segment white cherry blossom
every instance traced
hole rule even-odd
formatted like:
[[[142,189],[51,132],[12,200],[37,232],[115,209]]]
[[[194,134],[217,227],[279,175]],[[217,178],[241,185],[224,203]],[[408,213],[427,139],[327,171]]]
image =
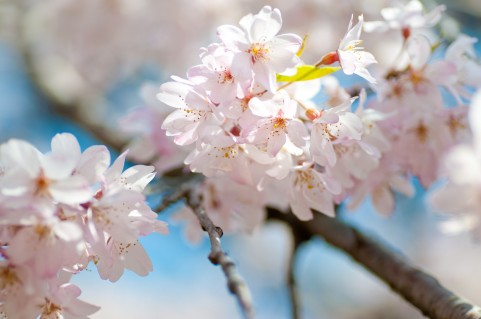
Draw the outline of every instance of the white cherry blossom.
[[[174,136],[174,142],[179,145],[186,145],[194,143],[199,137],[206,133],[205,126],[212,122],[219,122],[214,113],[214,107],[209,100],[195,89],[193,84],[179,78],[175,78],[178,82],[169,82],[161,85],[160,92],[157,97],[160,101],[168,105],[177,109],[177,110],[167,116],[161,127],[167,132],[167,136]]]
[[[408,38],[413,30],[432,27],[440,21],[442,13],[445,9],[445,5],[440,5],[434,8],[431,12],[424,14],[423,10],[423,6],[421,2],[417,0],[412,0],[404,5],[400,4],[395,7],[389,7],[381,9],[381,14],[385,21],[377,21],[367,22],[363,25],[366,32],[379,31],[385,31],[391,29],[398,29],[402,31],[405,38]]]
[[[446,231],[455,233],[470,230],[480,231],[481,211],[481,132],[479,125],[481,118],[481,93],[479,90],[473,98],[469,115],[470,126],[473,133],[473,141],[469,144],[463,144],[454,148],[448,153],[443,162],[442,169],[443,176],[447,178],[447,183],[432,193],[430,201],[435,210],[444,213],[452,214],[452,218],[443,226]]]
[[[352,26],[353,20],[352,16],[347,32],[341,41],[337,51],[339,63],[344,73],[348,75],[356,74],[362,77],[372,83],[376,83],[376,79],[372,76],[366,68],[368,66],[377,62],[373,55],[371,53],[364,51],[364,47],[360,47],[361,42],[360,37],[362,31],[363,19],[362,15],[358,17],[358,23],[354,26]]]
[[[293,168],[290,179],[289,203],[293,213],[301,220],[309,220],[313,218],[312,208],[331,217],[335,217],[334,204],[334,195],[339,195],[341,192],[341,185],[332,177],[318,171],[315,164],[311,162],[304,162],[303,164]]]
[[[254,98],[249,102],[249,107],[253,114],[262,118],[256,123],[257,128],[250,133],[253,135],[252,143],[257,144],[266,144],[266,152],[274,157],[288,141],[287,139],[298,148],[305,146],[308,138],[308,133],[303,123],[296,118],[297,114],[297,102],[290,99],[286,92],[281,91],[272,98],[268,100],[264,101],[258,98]]]
[[[334,144],[341,144],[344,142],[352,140],[360,140],[362,135],[363,127],[361,120],[357,115],[351,112],[351,105],[354,99],[350,99],[335,107],[319,111],[314,110],[310,113],[313,123],[311,134],[310,151],[315,162],[321,165],[328,165],[333,166],[337,158],[334,148]]]
[[[296,54],[302,44],[302,39],[298,36],[292,33],[277,35],[281,28],[282,24],[281,12],[277,9],[273,9],[269,6],[265,6],[255,15],[250,14],[242,18],[239,23],[241,28],[230,25],[219,26],[217,33],[227,48],[236,52],[233,61],[233,73],[241,73],[251,69],[254,73],[254,78],[267,89],[273,92],[276,88],[275,78],[276,73],[280,73],[289,68],[293,67],[300,61]]]

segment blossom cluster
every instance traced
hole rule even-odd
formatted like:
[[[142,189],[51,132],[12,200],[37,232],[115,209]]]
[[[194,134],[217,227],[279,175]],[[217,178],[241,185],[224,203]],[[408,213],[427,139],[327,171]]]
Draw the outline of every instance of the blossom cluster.
[[[481,123],[481,91],[479,91],[473,99],[469,115],[469,125],[473,134],[471,141],[456,146],[447,154],[443,160],[441,169],[443,176],[447,179],[447,183],[434,191],[431,195],[430,200],[434,208],[440,212],[452,214],[451,218],[442,224],[442,229],[449,233],[457,233],[468,230],[475,231],[478,236],[481,227],[481,128],[478,124]]]
[[[110,155],[106,146],[93,146],[82,152],[76,138],[69,133],[57,134],[52,140],[50,153],[42,153],[29,143],[21,140],[12,140],[0,145],[0,211],[1,217],[0,312],[5,318],[86,318],[100,308],[77,299],[82,291],[69,281],[72,275],[84,270],[92,261],[101,278],[113,281],[118,280],[126,268],[144,276],[152,270],[152,264],[146,252],[138,240],[142,236],[155,232],[163,234],[167,233],[167,227],[147,205],[142,191],[154,177],[153,167],[140,165],[134,166],[123,171],[126,153],[120,155],[110,167]]]
[[[412,176],[417,177],[424,187],[428,187],[438,178],[439,158],[449,149],[469,136],[466,117],[472,89],[480,86],[480,64],[473,47],[475,39],[462,34],[445,49],[443,58],[435,51],[442,41],[433,36],[433,27],[442,19],[443,5],[426,13],[420,2],[415,0],[404,4],[381,11],[384,21],[365,22],[362,14],[355,25],[351,22],[337,49],[327,53],[314,65],[306,64],[301,58],[307,43],[300,36],[290,33],[280,34],[282,19],[279,10],[266,6],[256,14],[250,14],[241,19],[238,26],[224,25],[217,29],[219,41],[201,49],[201,63],[190,68],[184,78],[173,76],[171,81],[161,85],[156,97],[160,101],[148,113],[162,114],[164,133],[189,153],[184,160],[192,172],[202,173],[206,177],[198,191],[208,215],[226,231],[250,231],[263,222],[266,205],[290,209],[299,219],[306,220],[312,218],[312,209],[334,217],[336,205],[347,202],[349,208],[356,208],[366,197],[370,197],[376,210],[387,216],[395,207],[395,191],[409,196],[413,194]],[[363,29],[370,32],[398,32],[402,42],[400,51],[389,66],[369,71],[368,67],[376,63],[374,56],[362,47],[361,33]],[[330,74],[338,70],[348,75],[355,74],[367,80],[363,90],[353,96]],[[150,129],[143,128],[144,144],[153,145],[152,132],[158,132],[159,128],[147,125]],[[189,218],[180,211],[180,218]],[[318,103],[320,95],[325,102]],[[169,114],[168,107],[176,109]],[[164,154],[158,153],[161,162]]]
[[[377,160],[383,148],[382,139],[371,114],[361,111],[354,113],[350,110],[353,100],[348,98],[335,107],[320,110],[308,107],[303,86],[282,87],[277,80],[277,75],[294,73],[302,63],[298,55],[303,41],[299,36],[291,33],[278,34],[283,24],[279,10],[266,6],[258,14],[245,16],[240,22],[240,26],[225,25],[218,28],[219,43],[214,43],[201,50],[202,64],[192,67],[187,73],[187,79],[173,77],[174,81],[163,84],[156,97],[162,102],[177,109],[165,118],[162,127],[177,145],[196,145],[184,161],[193,172],[199,172],[213,179],[206,183],[217,186],[205,186],[211,194],[202,198],[217,202],[210,210],[211,214],[217,209],[231,209],[241,200],[239,195],[228,201],[224,195],[230,189],[221,186],[226,180],[252,188],[252,192],[264,191],[266,196],[247,196],[250,203],[258,199],[257,209],[244,218],[246,229],[258,224],[246,220],[263,221],[255,212],[261,212],[266,200],[275,201],[277,196],[269,193],[272,188],[269,184],[285,184],[284,192],[294,213],[301,219],[310,219],[312,208],[333,216],[335,198],[344,197],[343,188],[349,187],[356,172],[347,171],[343,180],[335,178],[337,170],[343,171],[342,166],[350,167],[350,161],[338,158],[341,152],[363,155],[374,153],[373,161]],[[357,73],[371,80],[365,67],[375,62],[374,58],[358,46],[363,21],[361,16],[355,26],[350,26],[338,50],[333,53],[347,74]],[[221,189],[220,196],[214,189]],[[374,127],[368,130],[368,123]]]

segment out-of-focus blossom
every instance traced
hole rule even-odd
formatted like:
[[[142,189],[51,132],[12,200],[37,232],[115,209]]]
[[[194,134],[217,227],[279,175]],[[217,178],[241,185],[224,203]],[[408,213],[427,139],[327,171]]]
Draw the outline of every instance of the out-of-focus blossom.
[[[178,148],[171,137],[166,136],[166,131],[161,129],[162,124],[166,117],[171,112],[171,108],[157,100],[158,87],[153,84],[145,84],[141,90],[141,96],[145,106],[133,109],[129,114],[122,118],[119,124],[120,129],[135,137],[128,146],[129,151],[128,156],[129,159],[138,163],[152,163],[160,174],[161,173],[182,165],[185,157],[187,153]]]
[[[468,230],[476,230],[479,234],[481,215],[481,203],[480,199],[481,191],[481,130],[479,126],[481,119],[481,93],[479,90],[473,98],[469,115],[469,122],[473,135],[472,143],[459,145],[451,150],[445,158],[441,170],[441,174],[447,179],[447,183],[434,191],[430,199],[431,204],[437,211],[452,214],[452,219],[444,224],[444,230],[456,233]]]
[[[457,81],[450,89],[456,96],[460,96],[468,100],[470,95],[468,90],[466,90],[465,86],[478,89],[481,85],[481,59],[475,54],[474,45],[478,40],[478,39],[462,34],[451,44],[446,50],[445,57],[446,60],[455,65],[457,73]]]
[[[92,146],[82,153],[75,137],[67,133],[57,135],[52,139],[51,152],[43,154],[26,141],[12,140],[0,145],[0,205],[2,244],[2,255],[5,260],[1,273],[6,286],[12,285],[12,289],[1,289],[2,310],[8,318],[65,317],[85,318],[99,309],[76,298],[80,295],[80,289],[65,281],[58,284],[57,280],[64,270],[77,272],[85,268],[90,260],[95,263],[102,278],[114,281],[120,277],[125,267],[145,276],[153,269],[150,260],[138,241],[139,237],[155,232],[166,234],[166,223],[157,220],[157,216],[146,204],[142,191],[155,175],[152,167],[139,165],[131,167],[123,172],[125,153],[118,158],[110,168],[110,156],[106,146]],[[23,299],[22,312],[15,300]]]
[[[366,32],[377,31],[385,31],[391,29],[398,29],[402,31],[404,37],[407,38],[410,36],[412,30],[422,28],[430,28],[437,24],[441,20],[442,13],[445,9],[444,5],[438,6],[428,13],[424,14],[424,9],[422,3],[417,0],[413,0],[404,5],[400,4],[395,7],[382,8],[381,14],[385,21],[373,21],[364,23],[364,28]]]

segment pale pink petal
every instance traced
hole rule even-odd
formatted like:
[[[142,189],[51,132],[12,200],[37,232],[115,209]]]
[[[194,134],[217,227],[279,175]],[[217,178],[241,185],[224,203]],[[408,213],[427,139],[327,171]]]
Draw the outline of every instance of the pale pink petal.
[[[303,123],[296,119],[290,121],[287,127],[287,133],[290,139],[294,145],[298,147],[302,147],[306,145],[308,138],[309,140],[309,135],[306,127]]]
[[[313,218],[313,214],[310,208],[304,198],[301,197],[300,194],[295,194],[293,199],[291,196],[290,206],[294,215],[298,217],[300,220],[305,221],[311,220]]]
[[[60,240],[67,241],[78,241],[83,238],[83,233],[81,228],[80,228],[78,224],[77,224],[73,222],[65,221],[57,224],[53,227],[53,231],[54,231],[56,236],[58,236]]]
[[[190,90],[189,86],[185,84],[177,82],[169,82],[162,84],[160,88],[160,92],[156,96],[158,100],[172,107],[177,108],[185,108],[186,106],[185,101],[185,97]]]
[[[382,186],[375,189],[371,194],[372,202],[376,210],[381,214],[385,216],[389,216],[393,212],[394,208],[394,197],[390,190],[386,186]]]
[[[7,168],[12,167],[20,167],[23,171],[27,172],[30,177],[35,177],[38,175],[40,168],[40,162],[39,158],[43,155],[33,146],[29,143],[21,140],[12,139],[5,143],[0,146],[0,161],[1,165]]]
[[[106,179],[109,183],[113,181],[121,175],[125,163],[125,159],[127,155],[128,151],[125,151],[116,159],[110,168],[106,171],[105,175]]]
[[[49,191],[54,200],[58,202],[72,205],[81,204],[87,202],[92,199],[93,193],[88,182],[84,177],[79,175],[75,175],[65,180],[58,181],[54,183],[49,186]]]
[[[272,8],[268,6],[264,6],[258,14],[252,18],[252,23],[248,31],[250,43],[254,43],[259,42],[265,39],[270,39],[274,37],[279,31],[282,24],[281,12],[277,9],[272,10]]]
[[[469,119],[470,127],[473,133],[474,142],[477,148],[478,152],[481,151],[481,124],[480,126],[481,120],[481,90],[477,90],[479,91],[473,96],[469,113]]]
[[[229,25],[224,25],[217,28],[217,34],[222,41],[226,46],[228,48],[233,50],[237,50],[244,51],[247,47],[247,41],[245,33],[239,28],[235,26]]]
[[[267,143],[267,153],[271,155],[271,156],[275,156],[279,152],[286,142],[286,135],[282,133],[275,133],[270,136],[270,137]]]
[[[425,36],[421,35],[417,35],[410,38],[407,47],[407,51],[410,58],[411,64],[415,69],[419,69],[423,67],[427,63],[429,58],[431,55],[431,45],[429,41]]]
[[[133,271],[137,274],[141,276],[148,276],[149,272],[153,271],[153,266],[151,261],[148,255],[145,250],[139,242],[132,244],[129,248],[126,254],[124,262],[126,268]]]
[[[100,178],[105,172],[110,164],[110,154],[108,150],[105,146],[97,145],[88,148],[82,154],[75,170],[75,172],[85,177],[89,183],[94,184],[100,180]]]

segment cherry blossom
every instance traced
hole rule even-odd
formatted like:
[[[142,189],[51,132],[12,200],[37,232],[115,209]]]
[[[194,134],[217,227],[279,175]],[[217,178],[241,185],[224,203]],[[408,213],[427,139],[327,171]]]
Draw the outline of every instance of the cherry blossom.
[[[288,138],[296,147],[304,147],[309,136],[307,130],[300,120],[295,119],[297,112],[297,105],[296,101],[292,100],[285,94],[280,93],[266,101],[255,98],[250,101],[249,106],[253,114],[264,118],[257,122],[257,129],[250,133],[254,135],[253,143],[258,144],[266,143],[266,152],[274,157],[286,143]]]
[[[138,163],[144,163],[151,162],[159,173],[165,172],[182,164],[183,160],[188,152],[178,148],[172,139],[166,136],[166,131],[161,129],[162,124],[165,119],[171,112],[171,107],[162,103],[156,98],[158,87],[152,83],[146,83],[141,87],[140,94],[144,106],[136,108],[120,120],[119,127],[124,131],[135,138],[128,145],[129,152],[127,157],[131,160]]]
[[[352,26],[352,16],[347,32],[341,41],[337,51],[339,62],[344,73],[348,75],[356,74],[362,77],[372,83],[376,83],[375,79],[369,72],[366,67],[377,62],[372,54],[363,50],[363,48],[359,46],[362,42],[360,37],[364,20],[362,14],[358,19],[358,23],[354,26]]]
[[[313,125],[311,133],[311,139],[310,150],[315,162],[321,165],[334,165],[337,158],[334,148],[334,144],[341,144],[346,141],[353,140],[360,140],[362,133],[362,123],[358,116],[350,111],[353,100],[352,98],[333,108],[327,109],[319,111],[314,110],[309,113],[313,121]]]
[[[389,29],[398,29],[402,31],[404,37],[408,38],[413,30],[423,28],[429,28],[434,26],[440,21],[442,13],[445,9],[445,5],[439,5],[430,12],[426,14],[423,13],[423,6],[421,2],[417,0],[412,0],[404,5],[400,4],[398,6],[385,8],[381,9],[381,14],[385,21],[377,21],[367,22],[363,25],[366,32],[379,31],[385,31]]]
[[[479,232],[480,221],[481,203],[479,199],[481,192],[481,131],[478,124],[481,119],[481,92],[478,91],[473,98],[470,112],[469,113],[469,122],[473,135],[473,139],[471,143],[458,145],[450,151],[444,159],[441,169],[442,175],[447,179],[447,183],[433,192],[431,196],[430,201],[435,210],[440,212],[452,214],[452,219],[443,225],[446,231],[455,233],[468,230],[475,230]]]
[[[85,269],[90,261],[94,261],[102,279],[118,280],[125,268],[144,276],[152,271],[152,265],[147,254],[138,241],[140,237],[155,233],[167,234],[167,227],[147,205],[142,191],[155,175],[151,166],[135,165],[123,171],[126,153],[119,156],[110,167],[110,154],[105,146],[93,146],[82,152],[76,138],[69,133],[57,134],[52,140],[50,153],[42,153],[26,141],[12,140],[0,145],[0,166],[3,172],[0,176],[0,191],[2,250],[3,261],[0,267],[0,280],[12,288],[1,290],[2,311],[10,318],[30,318],[34,317],[51,318],[65,317],[86,318],[100,308],[78,300],[80,289],[68,282],[70,278],[57,282],[65,271],[76,273]],[[20,307],[16,300],[24,300]],[[12,313],[20,308],[24,310]]]
[[[210,101],[200,92],[196,90],[193,83],[183,80],[179,78],[175,78],[177,82],[169,82],[162,85],[157,97],[161,101],[170,106],[177,108],[177,111],[169,114],[162,124],[162,128],[167,131],[167,136],[174,136],[174,142],[179,145],[186,145],[191,144],[197,140],[201,135],[206,133],[205,128],[209,123],[219,121],[214,113],[214,107]]]
[[[458,94],[466,99],[469,99],[470,95],[464,86],[478,89],[480,86],[481,80],[480,75],[481,69],[481,65],[479,57],[477,57],[473,46],[477,41],[477,39],[463,34],[460,34],[454,42],[450,44],[446,50],[445,57],[446,60],[455,65],[457,73],[457,81],[450,89]]]
[[[316,165],[311,162],[305,162],[301,165],[294,167],[290,179],[291,187],[290,185],[289,201],[292,211],[299,219],[304,220],[312,219],[313,215],[311,208],[332,217],[335,217],[334,204],[334,195],[339,195],[341,192],[341,185],[333,178],[322,172],[322,168],[316,169]]]
[[[233,61],[236,70],[252,70],[254,74],[254,78],[262,85],[269,90],[274,91],[276,87],[275,78],[275,74],[283,72],[288,68],[294,67],[299,61],[296,53],[301,46],[302,40],[299,36],[290,33],[286,34],[277,35],[281,28],[282,24],[281,12],[277,9],[273,9],[269,6],[265,6],[255,15],[250,14],[242,18],[239,23],[241,28],[230,25],[226,25],[218,27],[218,35],[229,50],[233,50],[235,54]]]
[[[9,205],[22,207],[27,203],[33,206],[39,217],[49,218],[55,211],[54,203],[75,204],[86,202],[93,194],[86,179],[78,174],[73,174],[80,157],[80,148],[75,138],[69,134],[63,134],[55,137],[52,141],[52,151],[47,154],[42,154],[26,141],[12,140],[0,146],[0,156],[5,172],[0,182],[1,193],[9,198]]]

